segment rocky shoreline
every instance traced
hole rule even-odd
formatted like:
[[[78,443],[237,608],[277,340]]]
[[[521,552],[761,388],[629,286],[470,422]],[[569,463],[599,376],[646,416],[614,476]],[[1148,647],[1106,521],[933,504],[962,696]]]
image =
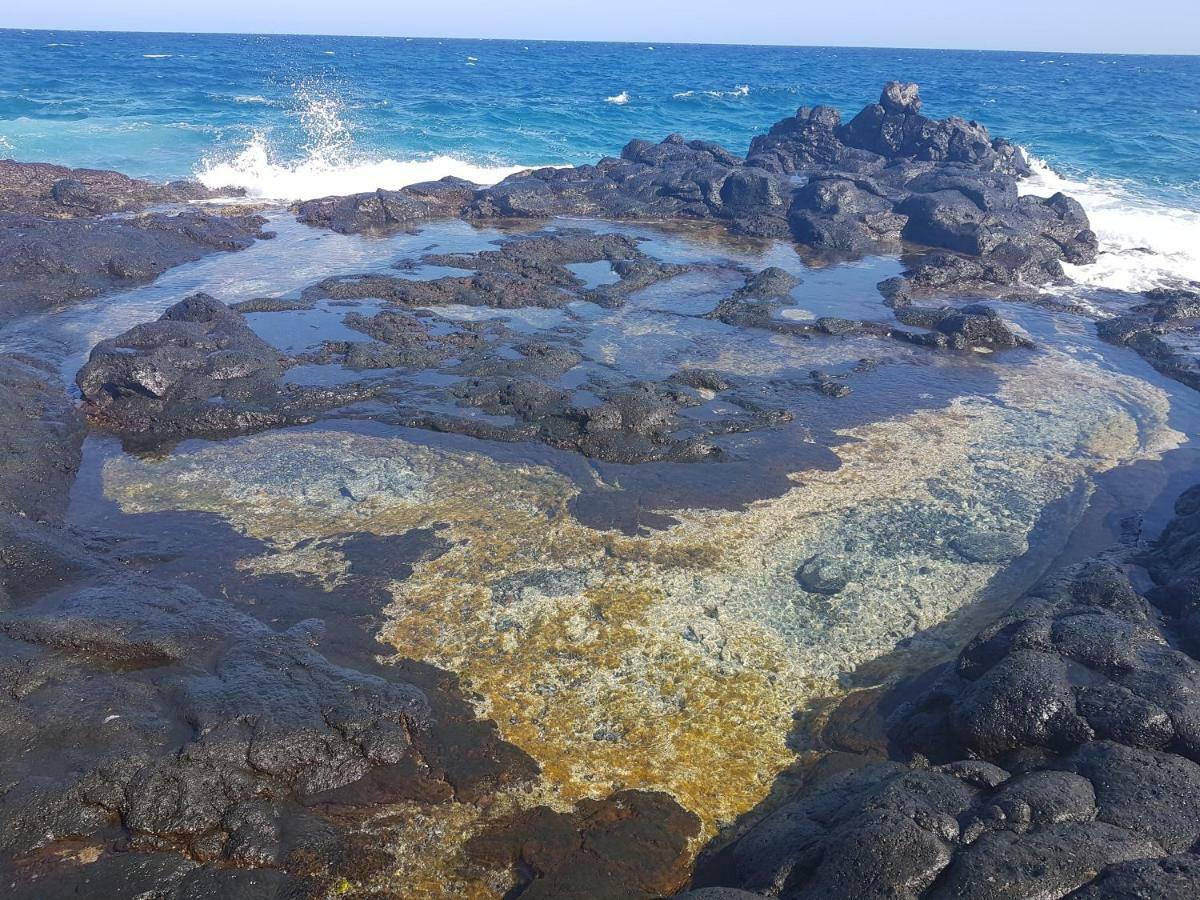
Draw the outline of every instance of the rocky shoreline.
[[[299,291],[227,304],[205,292],[179,298],[160,317],[98,340],[77,376],[78,406],[46,361],[12,353],[1,357],[0,482],[0,880],[14,896],[292,897],[396,894],[390,832],[437,843],[414,809],[481,814],[458,858],[492,894],[522,898],[983,897],[1194,897],[1200,890],[1200,737],[1197,726],[1200,493],[1184,493],[1171,525],[1153,547],[1117,550],[1038,586],[937,670],[850,696],[812,727],[807,762],[693,859],[710,823],[668,791],[618,788],[561,805],[533,801],[545,762],[514,742],[452,670],[386,657],[378,618],[416,569],[453,555],[452,530],[437,522],[382,536],[364,528],[297,542],[293,552],[344,557],[353,579],[245,566],[268,541],[207,512],[144,511],[71,519],[67,510],[84,477],[84,442],[112,437],[152,459],[193,438],[213,442],[337,420],[528,448],[580,461],[591,479],[625,485],[579,493],[563,513],[628,538],[671,528],[670,506],[736,511],[790,489],[789,473],[836,468],[836,455],[811,437],[863,379],[898,359],[924,368],[1034,353],[1037,342],[1004,314],[1006,302],[1052,307],[1063,264],[1094,261],[1098,247],[1082,207],[1070,198],[1020,195],[1024,152],[973,122],[924,118],[916,85],[896,83],[846,124],[832,108],[804,108],[755,138],[745,159],[706,141],[634,141],[597,165],[523,172],[484,188],[455,179],[297,204],[299,222],[343,235],[395,234],[451,219],[500,230],[488,250],[417,252],[384,269],[325,277]],[[106,172],[0,161],[0,322],[148,282],[177,265],[272,237],[261,214],[198,204],[229,196],[185,183],[157,185]],[[794,242],[823,262],[900,252],[905,271],[878,284],[878,315],[789,315],[797,278],[782,268],[687,260],[620,226],[683,221],[746,239]],[[1200,295],[1185,287],[1131,299],[1127,313],[1097,323],[1102,338],[1135,351],[1164,375],[1197,389]],[[597,363],[623,335],[606,320],[653,293],[717,362],[668,355],[625,368]],[[755,350],[777,339],[820,347],[832,364],[802,373],[720,365],[733,340]],[[588,572],[567,569],[491,589],[498,632],[515,627],[502,611],[533,598],[589,591]],[[1004,532],[966,531],[948,545],[957,560],[1000,568],[1024,554],[1024,542]],[[810,604],[831,606],[854,575],[831,554],[805,558],[794,577]],[[335,313],[342,336],[290,346],[261,336],[313,311]],[[364,492],[420,493],[405,477],[369,474]],[[717,467],[757,473],[752,489],[727,484]],[[877,415],[909,410],[914,398],[883,397]],[[595,728],[593,743],[620,745],[620,726]],[[707,650],[703,630],[687,624],[682,639]],[[436,896],[438,888],[413,877],[411,896]],[[495,313],[545,317],[528,329]],[[361,500],[348,488],[320,505]],[[556,216],[616,223],[563,226]],[[694,303],[693,282],[717,299]]]
[[[836,109],[803,107],[755,139],[745,160],[718,145],[671,135],[660,143],[632,140],[617,158],[607,158],[592,166],[538,170],[512,176],[485,190],[453,178],[391,191],[304,202],[296,208],[301,221],[345,233],[379,232],[450,215],[479,221],[500,218],[547,218],[560,215],[621,219],[715,221],[737,234],[792,239],[825,254],[851,256],[908,243],[964,255],[930,254],[913,273],[916,286],[964,291],[1035,285],[1062,278],[1061,262],[1094,261],[1097,243],[1080,204],[1060,193],[1048,199],[1018,195],[1017,181],[1031,172],[1023,151],[1002,138],[992,139],[983,125],[954,117],[934,121],[922,115],[917,85],[891,82],[876,102],[843,125]]]
[[[0,160],[0,321],[151,281],[168,269],[211,253],[241,250],[270,235],[261,230],[266,221],[257,215],[218,215],[184,205],[212,198],[214,193],[188,181],[159,185],[109,172]],[[175,212],[153,211],[175,205]]]

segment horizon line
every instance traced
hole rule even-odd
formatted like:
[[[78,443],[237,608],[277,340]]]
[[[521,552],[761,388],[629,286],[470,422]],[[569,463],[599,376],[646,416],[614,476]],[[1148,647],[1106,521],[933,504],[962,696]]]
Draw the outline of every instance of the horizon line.
[[[263,31],[213,31],[189,29],[140,31],[116,28],[85,28],[17,27],[0,27],[0,32],[37,33],[158,35],[180,35],[226,37],[312,37],[397,40],[505,42],[643,45],[687,47],[763,47],[788,49],[881,50],[929,52],[1017,53],[1048,55],[1107,56],[1200,57],[1200,52],[1069,50],[1048,50],[965,47],[910,47],[869,44],[825,44],[749,43],[726,41],[635,40],[631,39],[611,40],[564,38],[475,37],[425,35]]]

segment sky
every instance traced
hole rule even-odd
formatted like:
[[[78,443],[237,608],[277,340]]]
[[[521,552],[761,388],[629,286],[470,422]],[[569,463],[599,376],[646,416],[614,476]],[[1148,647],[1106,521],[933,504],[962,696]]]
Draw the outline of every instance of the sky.
[[[428,0],[163,0],[50,0],[34,4],[5,0],[0,11],[0,27],[92,30],[250,32],[495,38],[995,49],[1130,53],[1200,53],[1200,1],[1186,0],[1009,0],[982,3],[974,0],[768,0],[663,2],[659,0]]]

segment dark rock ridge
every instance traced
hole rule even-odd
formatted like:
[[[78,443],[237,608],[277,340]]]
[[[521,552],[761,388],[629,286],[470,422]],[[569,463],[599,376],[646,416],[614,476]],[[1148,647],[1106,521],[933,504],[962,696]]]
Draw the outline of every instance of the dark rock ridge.
[[[25,163],[0,159],[0,209],[6,212],[27,214],[45,218],[91,217],[119,212],[141,211],[151,206],[184,203],[221,197],[243,196],[243,190],[229,188],[213,191],[195,182],[179,181],[163,184],[132,178],[113,171],[69,168],[48,163]]]
[[[1126,314],[1098,323],[1100,336],[1113,343],[1131,347],[1161,372],[1200,391],[1200,291],[1181,289],[1153,289],[1142,294],[1146,302],[1133,306]]]
[[[386,275],[346,276],[328,278],[305,290],[303,297],[342,300],[377,298],[399,307],[434,307],[452,304],[507,309],[526,307],[559,308],[581,299],[607,307],[620,306],[628,294],[686,271],[686,267],[659,262],[641,251],[635,238],[616,234],[600,234],[582,229],[560,229],[504,242],[499,249],[467,254],[429,254],[418,260],[421,264],[464,270],[464,274],[425,279]],[[583,281],[567,268],[568,264],[609,262],[617,279],[614,283],[586,289]]]
[[[839,336],[861,334],[890,339],[938,350],[977,350],[990,351],[1032,347],[1032,342],[1011,329],[996,310],[983,303],[936,307],[915,305],[907,291],[899,290],[884,295],[903,328],[880,322],[825,316],[809,322],[779,318],[777,312],[790,303],[789,291],[798,282],[781,269],[769,268],[748,278],[746,284],[720,303],[707,317],[744,328],[760,328],[782,334]]]
[[[623,306],[633,294],[668,278],[708,268],[664,263],[645,254],[631,236],[557,228],[502,241],[498,249],[469,254],[435,254],[399,263],[401,270],[433,265],[464,271],[432,279],[386,274],[334,277],[308,287],[295,299],[254,298],[233,309],[206,295],[192,296],[168,310],[160,319],[99,343],[76,378],[92,421],[136,444],[153,445],[193,436],[225,436],[315,421],[324,415],[360,415],[392,423],[506,442],[535,441],[613,463],[709,460],[723,455],[718,438],[778,427],[793,421],[787,406],[798,392],[814,391],[833,398],[847,395],[846,373],[764,381],[690,367],[656,378],[640,378],[584,357],[590,325],[568,306],[583,300],[608,309]],[[1029,346],[991,308],[978,305],[939,308],[910,305],[896,310],[904,326],[830,318],[805,323],[777,316],[798,281],[779,268],[745,276],[745,283],[707,313],[678,313],[739,328],[759,328],[813,340],[865,335],[940,350],[998,350]],[[287,316],[319,305],[347,307],[341,323],[366,337],[362,340],[331,340],[289,356],[277,350],[252,331],[245,315]],[[564,310],[562,324],[529,333],[497,321],[462,321],[437,314],[447,305]],[[306,386],[287,380],[297,365],[342,372],[331,386]],[[608,263],[614,281],[590,287],[568,267],[576,263]],[[740,269],[714,268],[715,277],[738,276]]]
[[[954,663],[885,692],[865,716],[861,704],[847,701],[842,726],[881,723],[884,740],[875,754],[840,757],[841,774],[813,778],[791,799],[760,818],[717,854],[718,861],[698,881],[780,898],[945,897],[1011,898],[1104,897],[1190,898],[1200,896],[1200,705],[1200,645],[1194,632],[1200,601],[1200,492],[1198,485],[1178,499],[1175,520],[1135,568],[1121,555],[1094,560],[1035,591],[974,638]],[[1138,592],[1130,578],[1148,574],[1152,588]],[[725,897],[700,891],[684,897]]]
[[[1096,240],[1080,204],[1060,193],[1050,198],[1018,196],[1017,180],[1031,172],[1021,149],[1001,138],[993,139],[984,126],[955,117],[935,121],[922,115],[917,85],[891,82],[879,99],[844,125],[836,109],[805,107],[754,139],[746,159],[712,143],[671,135],[660,143],[632,140],[617,158],[606,158],[594,165],[525,171],[485,189],[452,178],[393,191],[311,201],[298,205],[300,220],[350,234],[409,226],[431,218],[457,215],[470,219],[582,216],[651,220],[686,219],[720,221],[735,233],[792,238],[823,252],[858,255],[904,243],[949,251],[929,259],[943,284],[1011,286],[1063,278],[1060,261],[1089,262],[1095,258]]]
[[[478,186],[461,179],[449,177],[436,181],[413,185],[397,191],[381,190],[343,197],[332,197],[307,201],[297,205],[295,210],[299,221],[317,227],[328,228],[340,233],[370,233],[413,227],[426,220],[456,217],[473,196]]]
[[[182,182],[163,185],[132,179],[114,172],[66,169],[60,166],[0,161],[0,320],[91,297],[110,289],[127,288],[150,281],[170,268],[214,252],[242,250],[270,234],[262,230],[265,220],[257,216],[222,216],[191,208],[178,212],[143,211],[154,205],[179,204],[208,197],[210,192],[198,185]]]

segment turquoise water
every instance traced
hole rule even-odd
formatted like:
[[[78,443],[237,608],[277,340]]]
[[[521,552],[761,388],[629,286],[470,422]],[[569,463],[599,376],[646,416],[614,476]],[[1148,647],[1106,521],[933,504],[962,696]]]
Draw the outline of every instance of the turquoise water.
[[[827,103],[851,114],[876,97],[883,81],[897,78],[918,81],[930,115],[974,117],[1046,162],[1044,189],[1066,187],[1084,201],[1107,248],[1128,253],[1154,249],[1159,259],[1114,258],[1092,280],[1116,288],[1164,280],[1163,273],[1200,280],[1200,57],[1092,55],[876,49],[624,44],[337,37],[0,31],[0,155],[116,169],[159,179],[198,176],[213,186],[237,185],[259,196],[290,199],[389,187],[454,173],[482,182],[497,180],[517,166],[585,163],[617,152],[633,136],[658,138],[675,131],[745,151],[752,136],[803,104]]]

